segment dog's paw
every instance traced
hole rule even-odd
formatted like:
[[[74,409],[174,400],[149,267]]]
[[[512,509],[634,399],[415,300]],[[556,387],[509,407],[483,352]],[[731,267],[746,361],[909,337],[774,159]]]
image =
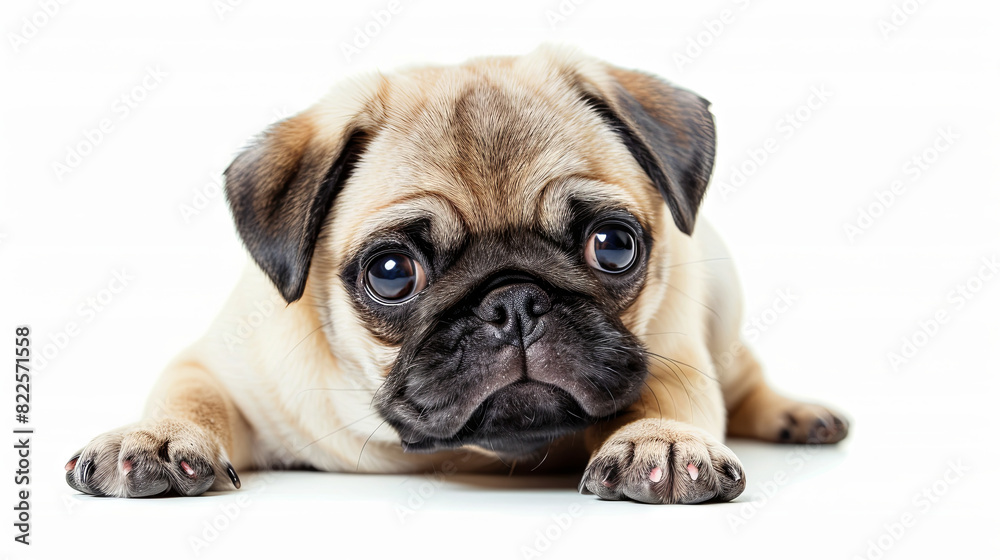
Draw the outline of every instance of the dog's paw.
[[[731,450],[704,431],[679,422],[654,419],[645,419],[628,424],[611,436],[593,456],[583,476],[579,489],[583,493],[595,494],[601,498],[611,500],[628,499],[648,503],[693,504],[711,500],[730,501],[742,493],[746,485],[745,473],[739,460]]]
[[[66,482],[74,489],[92,495],[123,497],[143,497],[159,495],[172,491],[185,496],[201,495],[212,486],[217,477],[228,476],[234,486],[239,489],[241,483],[235,471],[214,439],[195,424],[184,420],[165,419],[154,422],[131,425],[96,437],[65,464]]]
[[[806,443],[831,444],[839,442],[847,436],[849,428],[849,423],[843,416],[821,405],[802,403],[797,403],[783,411],[775,421],[776,426],[773,431],[776,442],[785,443]]]

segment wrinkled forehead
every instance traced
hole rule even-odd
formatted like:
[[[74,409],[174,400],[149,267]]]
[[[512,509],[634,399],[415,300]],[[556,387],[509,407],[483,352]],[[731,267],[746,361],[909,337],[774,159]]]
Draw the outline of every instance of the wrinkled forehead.
[[[646,178],[625,148],[567,80],[549,75],[533,77],[530,71],[504,66],[497,68],[461,68],[402,76],[390,83],[380,93],[381,126],[371,138],[337,204],[337,229],[352,248],[379,232],[394,229],[422,219],[430,223],[432,240],[445,248],[459,243],[466,235],[491,231],[527,228],[559,235],[570,219],[574,205],[627,209],[643,222],[651,218],[642,211],[656,200]]]

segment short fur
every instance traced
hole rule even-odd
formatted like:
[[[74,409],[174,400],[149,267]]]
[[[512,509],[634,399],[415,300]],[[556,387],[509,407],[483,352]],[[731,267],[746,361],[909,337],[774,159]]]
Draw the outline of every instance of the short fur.
[[[759,364],[739,339],[741,308],[735,274],[721,241],[696,213],[712,172],[716,134],[708,101],[650,75],[615,67],[566,49],[542,48],[527,56],[477,59],[456,67],[426,67],[345,82],[309,109],[268,129],[226,171],[226,189],[237,229],[254,261],[207,336],[180,355],[162,376],[142,422],[96,437],[67,463],[67,483],[85,493],[132,497],[172,491],[188,495],[239,484],[237,469],[311,466],[320,470],[400,473],[432,470],[447,460],[468,471],[492,471],[510,464],[582,469],[581,491],[605,498],[661,503],[693,503],[736,498],[747,484],[739,459],[721,442],[727,434],[780,442],[837,442],[847,435],[846,420],[822,406],[799,403],[778,395],[765,384]],[[411,302],[389,306],[373,301],[364,284],[370,259],[385,250],[406,251],[423,263],[430,284]],[[628,271],[616,276],[593,271],[583,259],[583,246],[596,225],[610,220],[634,233],[638,260]],[[246,330],[245,317],[264,318]]]

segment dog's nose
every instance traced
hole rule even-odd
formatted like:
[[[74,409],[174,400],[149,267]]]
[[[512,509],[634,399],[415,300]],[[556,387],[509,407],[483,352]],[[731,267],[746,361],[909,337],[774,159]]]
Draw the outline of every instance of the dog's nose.
[[[551,308],[551,302],[544,290],[532,283],[518,283],[499,287],[489,292],[473,311],[478,318],[496,328],[496,335],[506,343],[526,349],[544,334],[544,323],[540,320]]]

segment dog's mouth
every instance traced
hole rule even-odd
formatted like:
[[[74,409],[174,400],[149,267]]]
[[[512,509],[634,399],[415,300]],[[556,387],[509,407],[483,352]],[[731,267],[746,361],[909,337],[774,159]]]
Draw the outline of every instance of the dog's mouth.
[[[428,453],[469,445],[474,445],[493,452],[502,457],[516,458],[532,454],[543,449],[556,439],[588,427],[599,420],[589,416],[568,392],[551,384],[527,380],[521,380],[501,389],[484,400],[475,410],[467,422],[451,437],[412,437],[402,441],[405,452]]]

